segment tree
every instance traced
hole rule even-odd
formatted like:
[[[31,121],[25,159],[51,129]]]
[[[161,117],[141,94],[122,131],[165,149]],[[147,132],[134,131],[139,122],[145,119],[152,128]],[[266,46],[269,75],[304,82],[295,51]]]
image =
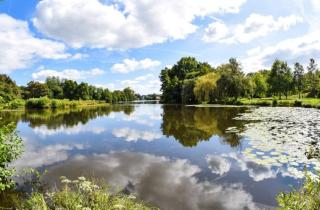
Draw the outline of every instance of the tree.
[[[293,77],[290,67],[289,67],[286,62],[276,59],[272,66],[271,72],[269,76],[268,81],[271,90],[275,95],[279,95],[280,100],[283,93],[287,99],[288,93],[291,89],[292,91]]]
[[[317,94],[317,90],[319,86],[319,79],[318,75],[319,71],[316,64],[314,59],[312,58],[311,57],[309,64],[307,68],[308,69],[308,73],[306,74],[306,78],[308,86],[309,92],[310,90],[310,95],[311,97],[315,97]]]
[[[76,93],[77,95],[77,89],[78,85],[77,82],[70,80],[64,80],[62,86],[64,94],[64,97],[70,100],[73,100],[78,99]]]
[[[75,98],[77,99],[88,100],[90,99],[89,90],[89,85],[86,83],[83,82],[79,84],[76,91],[77,93]]]
[[[208,63],[204,63],[198,62],[195,58],[191,57],[184,57],[179,60],[172,68],[166,68],[162,70],[160,75],[160,79],[162,83],[161,85],[162,97],[162,101],[169,103],[182,103],[182,92],[185,79],[186,80],[192,79],[206,74],[213,71],[213,69]]]
[[[217,99],[216,91],[217,81],[219,80],[220,76],[218,73],[213,72],[208,74],[207,74],[200,77],[196,79],[195,85],[193,91],[195,97],[199,103],[213,101]]]
[[[219,66],[217,70],[221,75],[218,81],[217,82],[217,88],[218,94],[220,98],[233,97],[234,97],[236,101],[238,97],[244,94],[244,75],[241,69],[241,66],[239,62],[234,58],[229,58],[229,63]]]
[[[295,63],[294,68],[294,73],[293,71],[294,77],[294,86],[297,88],[299,96],[299,100],[301,97],[301,91],[303,90],[304,86],[304,70],[303,66],[299,63],[297,63],[299,62]]]
[[[27,93],[26,97],[29,98],[38,98],[42,97],[50,95],[49,94],[49,90],[46,84],[40,83],[41,82],[32,81],[28,83],[26,89]]]
[[[49,98],[61,99],[64,98],[62,84],[59,78],[57,77],[48,77],[45,82],[49,90]]]
[[[15,99],[20,97],[20,90],[18,86],[16,84],[9,76],[2,74],[0,74],[0,98],[2,98],[3,102],[8,102]]]

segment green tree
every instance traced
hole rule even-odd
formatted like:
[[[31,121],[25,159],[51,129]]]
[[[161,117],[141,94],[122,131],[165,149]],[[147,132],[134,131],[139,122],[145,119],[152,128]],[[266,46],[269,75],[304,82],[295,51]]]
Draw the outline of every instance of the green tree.
[[[79,84],[76,91],[78,92],[76,92],[76,96],[75,98],[77,99],[88,100],[90,99],[89,90],[89,85],[86,83],[83,82]]]
[[[57,77],[48,77],[45,82],[49,90],[49,98],[62,99],[64,98],[62,84],[59,78]]]
[[[64,94],[64,97],[68,99],[73,100],[78,99],[77,96],[77,90],[78,86],[77,82],[70,80],[64,80],[62,86]]]
[[[42,97],[50,95],[49,94],[49,90],[46,84],[45,84],[38,82],[34,81],[30,81],[27,85],[26,89],[27,93],[26,97],[29,98],[38,98]]]
[[[16,99],[20,97],[20,90],[19,88],[13,80],[8,76],[4,74],[0,74],[0,98],[2,98],[3,102],[8,102],[12,100]]]
[[[179,60],[172,68],[166,68],[161,71],[160,78],[161,82],[162,100],[168,103],[182,103],[182,91],[183,85],[185,80],[192,79],[206,74],[214,70],[208,63],[204,63],[198,62],[195,58],[191,57],[184,57]]]
[[[287,97],[290,90],[292,90],[293,78],[293,76],[290,68],[285,61],[281,61],[277,59],[273,64],[272,67],[268,80],[269,85],[271,90],[275,95],[279,95],[280,100],[281,98],[282,93],[283,94]]]
[[[294,77],[294,85],[297,90],[298,90],[299,98],[300,100],[301,96],[301,91],[303,90],[304,86],[304,70],[303,66],[299,63],[297,63],[299,62],[295,63],[294,68],[294,73],[293,71]]]
[[[316,96],[318,91],[317,91],[319,87],[319,82],[318,71],[319,71],[314,59],[312,58],[311,58],[309,63],[308,68],[307,66],[308,71],[306,75],[306,79],[308,86],[308,87],[310,94],[311,97],[315,97]]]
[[[196,79],[195,86],[193,90],[193,92],[196,98],[199,103],[206,102],[208,102],[216,100],[217,99],[216,88],[218,79],[219,81],[220,75],[217,73],[214,72],[207,74],[200,77]]]

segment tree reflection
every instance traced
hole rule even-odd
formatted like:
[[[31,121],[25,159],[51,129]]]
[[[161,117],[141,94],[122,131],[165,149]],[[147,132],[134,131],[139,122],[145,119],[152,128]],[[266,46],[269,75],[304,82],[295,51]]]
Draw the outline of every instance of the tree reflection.
[[[243,122],[233,120],[239,113],[244,112],[246,108],[240,107],[204,107],[182,106],[168,106],[163,106],[163,122],[161,126],[162,131],[164,135],[168,137],[173,136],[177,140],[184,146],[191,147],[195,146],[201,141],[207,141],[214,135],[221,137],[223,141],[234,147],[238,146],[240,142],[240,137],[236,133],[232,132],[227,132],[226,129],[230,127],[234,127],[241,128]]]
[[[112,105],[114,106],[98,107],[92,107],[72,109],[58,110],[36,110],[14,111],[8,111],[0,112],[0,120],[1,118],[0,126],[2,126],[14,122],[16,125],[19,121],[28,122],[32,128],[38,127],[42,125],[46,125],[50,129],[54,129],[60,127],[60,126],[71,127],[78,125],[79,123],[86,124],[87,122],[100,116],[107,116],[113,112],[122,112],[128,115],[134,112],[134,106],[128,105]]]

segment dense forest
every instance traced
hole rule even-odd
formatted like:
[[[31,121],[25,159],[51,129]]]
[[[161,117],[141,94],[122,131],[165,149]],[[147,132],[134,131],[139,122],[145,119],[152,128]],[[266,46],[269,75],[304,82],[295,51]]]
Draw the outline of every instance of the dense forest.
[[[47,78],[45,82],[41,83],[36,81],[31,81],[25,86],[18,87],[15,82],[8,76],[2,74],[0,77],[0,103],[6,103],[15,99],[24,99],[46,97],[53,99],[85,100],[95,100],[104,101],[110,103],[116,103],[126,101],[131,101],[136,99],[136,95],[132,89],[126,88],[121,91],[119,90],[111,91],[107,89],[101,88],[96,87],[87,83],[82,82],[78,84],[76,81],[68,80],[62,80],[56,77],[51,77]]]
[[[284,97],[286,98],[291,95],[297,95],[299,99],[303,96],[313,98],[320,98],[320,72],[314,59],[311,59],[306,69],[299,63],[295,63],[293,69],[284,61],[278,59],[274,61],[270,70],[261,70],[254,73],[245,74],[242,70],[241,65],[235,58],[230,58],[228,63],[219,65],[218,67],[214,68],[207,63],[198,62],[194,57],[183,57],[171,68],[166,68],[162,70],[160,75],[162,95],[162,101],[166,103],[187,103],[185,104],[209,102],[210,103],[216,103],[225,100],[236,100],[242,97],[252,98],[275,97],[280,99]]]

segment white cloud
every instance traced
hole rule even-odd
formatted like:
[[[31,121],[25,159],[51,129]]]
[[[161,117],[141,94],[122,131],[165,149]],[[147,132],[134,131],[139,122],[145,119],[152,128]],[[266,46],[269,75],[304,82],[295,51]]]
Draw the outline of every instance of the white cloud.
[[[73,55],[72,54],[71,59],[76,60],[86,58],[90,56],[87,54],[77,53]]]
[[[194,32],[198,27],[192,22],[197,18],[219,13],[237,13],[246,0],[228,0],[224,1],[216,0],[164,0],[160,1],[156,0],[125,0],[113,1],[105,4],[101,1],[97,0],[41,0],[36,7],[36,15],[33,19],[34,24],[38,30],[49,36],[63,41],[76,48],[86,46],[96,48],[109,48],[124,49],[141,47],[157,43],[162,43],[168,40],[184,39],[188,35]]]
[[[28,22],[15,19],[5,14],[0,14],[0,73],[9,73],[14,70],[19,69],[26,68],[36,60],[39,59],[63,59],[68,58],[72,55],[65,53],[66,48],[64,44],[46,39],[41,39],[34,37],[34,36],[29,29]]]
[[[206,158],[206,160],[210,169],[211,169],[212,173],[222,175],[226,173],[230,170],[231,166],[230,160],[229,162],[226,158],[225,158],[218,156],[212,155],[208,155]]]
[[[283,17],[279,17],[276,19],[270,15],[266,16],[258,14],[251,14],[245,21],[243,24],[228,26],[223,22],[219,21],[212,23],[205,29],[205,33],[202,39],[207,42],[214,42],[231,44],[238,43],[247,43],[257,38],[266,36],[275,31],[283,30],[287,30],[291,27],[303,21],[302,17],[294,15],[287,16]]]
[[[121,90],[127,87],[131,88],[136,92],[141,94],[145,94],[160,93],[160,89],[161,83],[157,75],[151,74],[146,74],[148,75],[141,76],[131,79],[122,80],[115,83],[103,84],[97,84],[94,86],[100,87],[107,88],[111,90]]]
[[[74,69],[66,69],[62,71],[53,70],[47,69],[43,69],[39,71],[32,74],[32,77],[33,79],[42,81],[46,79],[48,77],[58,77],[62,79],[70,79],[75,80],[84,79],[90,77],[98,76],[104,74],[104,71],[98,68],[96,68],[89,70],[85,71]]]
[[[273,61],[277,58],[286,60],[290,65],[298,61],[302,63],[307,63],[310,58],[319,59],[320,51],[320,30],[318,30],[307,34],[303,36],[295,38],[284,40],[276,44],[265,47],[259,47],[249,50],[246,55],[244,59],[242,59],[242,63],[245,71],[248,72],[256,71],[262,69],[267,69],[271,66]]]
[[[154,132],[150,131],[140,131],[135,129],[125,128],[121,128],[119,129],[114,129],[112,133],[115,136],[119,138],[125,138],[127,142],[128,140],[129,142],[133,141],[135,142],[139,140],[152,141],[161,138],[162,135],[159,133]]]
[[[132,72],[139,70],[153,69],[161,64],[160,62],[156,60],[152,60],[148,58],[142,60],[130,59],[124,59],[122,63],[118,63],[113,65],[111,69],[112,69],[113,72],[123,73],[127,73]]]

